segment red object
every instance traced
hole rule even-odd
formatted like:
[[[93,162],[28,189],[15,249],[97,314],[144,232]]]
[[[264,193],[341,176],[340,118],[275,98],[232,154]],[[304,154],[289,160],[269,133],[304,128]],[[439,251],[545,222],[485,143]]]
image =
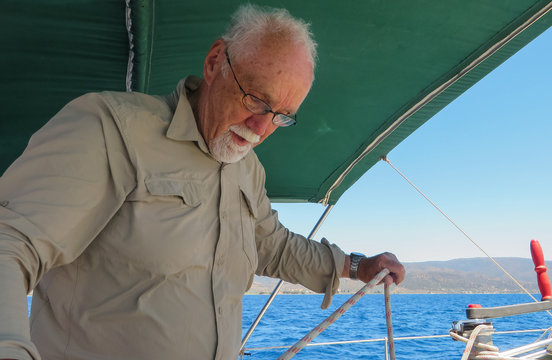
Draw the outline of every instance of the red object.
[[[540,243],[536,240],[531,240],[531,253],[532,257],[535,267],[535,271],[537,274],[537,278],[539,289],[541,293],[542,297],[541,301],[548,300],[552,300],[552,296],[551,285],[549,278],[546,272],[547,270],[542,250]]]
[[[483,307],[479,304],[470,304],[469,303],[468,308],[481,308]]]

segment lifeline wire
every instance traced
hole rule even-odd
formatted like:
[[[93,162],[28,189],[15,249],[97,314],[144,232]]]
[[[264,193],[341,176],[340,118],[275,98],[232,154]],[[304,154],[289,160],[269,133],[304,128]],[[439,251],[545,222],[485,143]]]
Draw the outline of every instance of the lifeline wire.
[[[387,337],[383,338],[364,339],[356,340],[350,340],[340,341],[324,342],[310,343],[305,346],[309,347],[314,347],[349,344],[360,344],[380,342],[386,342]],[[399,337],[394,337],[394,341],[428,340],[448,338],[457,336],[456,334],[452,335],[450,334],[434,335],[413,336]],[[545,332],[551,329],[529,329],[527,330],[499,331],[495,331],[494,334],[513,334],[522,333]],[[277,346],[255,347],[245,349],[249,351],[256,351],[278,349],[285,349],[290,347],[292,345],[279,345]],[[469,339],[462,340],[462,336],[457,339],[466,343]]]
[[[382,156],[380,159],[386,162],[402,177],[421,195],[436,209],[453,225],[467,238],[478,248],[491,260],[520,288],[527,294],[536,302],[539,301],[520,283],[507,271],[492,257],[480,246],[461,228],[442,210],[427,196],[413,183],[401,172],[392,164],[386,156]],[[548,314],[552,316],[551,312],[547,311]]]

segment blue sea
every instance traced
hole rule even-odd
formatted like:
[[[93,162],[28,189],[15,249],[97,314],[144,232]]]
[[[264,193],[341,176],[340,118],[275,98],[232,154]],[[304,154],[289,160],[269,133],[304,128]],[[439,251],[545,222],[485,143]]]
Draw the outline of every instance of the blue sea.
[[[529,296],[520,294],[391,294],[391,301],[393,332],[394,337],[437,335],[447,335],[453,321],[466,319],[465,310],[468,304],[480,304],[484,307],[489,307],[532,302]],[[282,349],[260,350],[245,350],[249,354],[243,359],[275,359],[330,315],[352,295],[334,295],[332,304],[329,309],[321,310],[322,295],[278,295],[268,310],[246,345],[246,349],[274,346],[287,346]],[[314,339],[313,343],[371,339],[381,339],[387,336],[384,300],[383,294],[369,294],[364,297],[325,331]],[[437,339],[395,340],[396,359],[435,360],[460,360],[465,345],[446,337]],[[326,360],[337,359],[362,359],[385,360],[384,342],[314,346],[306,347],[292,359]],[[545,312],[508,317],[493,320],[493,325],[497,331],[540,329],[552,326],[552,317]],[[243,300],[243,334],[245,334],[268,299],[268,295],[246,295]],[[521,334],[493,334],[493,342],[502,351],[537,340],[542,332]],[[29,305],[32,298],[28,297]]]
[[[468,304],[480,304],[484,307],[489,307],[532,302],[528,294],[391,294],[391,301],[393,332],[394,337],[430,335],[447,335],[453,321],[466,319],[465,310]],[[346,301],[351,295],[335,295],[330,309],[320,310],[322,295],[278,295],[246,345],[246,349],[274,346],[293,345]],[[366,339],[380,339],[387,336],[385,317],[384,297],[381,293],[362,297],[358,303],[315,339],[313,343]],[[465,345],[447,337],[436,339],[408,340],[395,340],[396,359],[422,359],[460,360]],[[371,343],[313,346],[305,348],[292,359],[326,360],[333,359],[385,359],[384,342]],[[552,326],[552,317],[545,312],[496,319],[492,321],[496,331],[546,328]],[[537,340],[542,332],[521,334],[493,334],[493,342],[502,351]],[[243,302],[244,311],[243,324],[244,335],[268,299],[268,295],[245,295]],[[275,359],[288,349],[248,350],[250,354],[243,359]],[[535,295],[539,300],[541,295]]]

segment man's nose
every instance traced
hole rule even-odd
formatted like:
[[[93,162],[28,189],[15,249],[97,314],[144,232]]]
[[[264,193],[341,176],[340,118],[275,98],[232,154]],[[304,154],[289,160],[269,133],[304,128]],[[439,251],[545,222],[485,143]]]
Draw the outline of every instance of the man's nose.
[[[246,126],[258,135],[261,136],[265,134],[268,127],[272,122],[273,115],[271,112],[261,115],[255,115],[248,118],[245,123]]]

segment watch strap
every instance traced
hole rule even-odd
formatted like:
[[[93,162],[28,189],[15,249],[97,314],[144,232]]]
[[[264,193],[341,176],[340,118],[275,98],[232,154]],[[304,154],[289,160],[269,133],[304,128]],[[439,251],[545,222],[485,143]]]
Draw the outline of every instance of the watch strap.
[[[364,254],[358,253],[351,253],[350,256],[350,260],[349,275],[350,279],[358,279],[358,278],[357,274],[359,265],[361,260],[366,257]]]

